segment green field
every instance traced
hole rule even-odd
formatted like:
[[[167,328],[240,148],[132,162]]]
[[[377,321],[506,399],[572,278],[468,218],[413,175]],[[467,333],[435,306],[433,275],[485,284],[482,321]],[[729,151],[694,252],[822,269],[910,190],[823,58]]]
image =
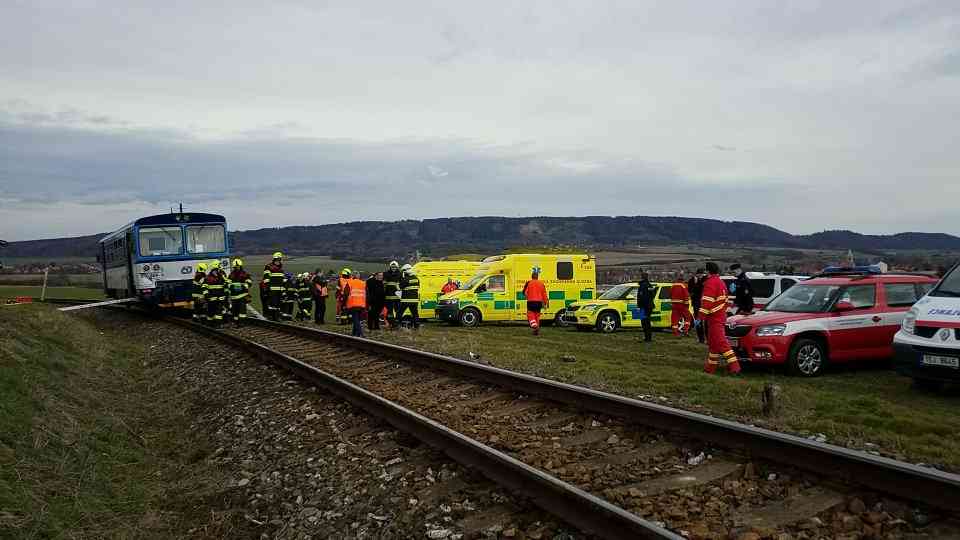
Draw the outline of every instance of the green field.
[[[46,292],[46,298],[63,299],[70,299],[91,300],[104,299],[103,292],[99,289],[83,287],[47,287]],[[38,286],[10,286],[0,285],[0,299],[14,298],[20,296],[26,296],[38,298],[41,296],[42,287]]]
[[[431,323],[417,331],[375,332],[373,338],[467,359],[471,351],[496,366],[644,399],[807,436],[823,433],[830,443],[866,450],[876,450],[907,461],[935,464],[955,471],[960,469],[960,416],[956,412],[960,397],[954,392],[933,395],[912,389],[910,380],[894,373],[885,366],[862,366],[834,369],[820,378],[806,379],[785,376],[781,370],[752,368],[740,379],[701,373],[706,349],[692,338],[680,339],[664,333],[655,334],[653,344],[639,343],[637,331],[621,331],[611,335],[580,333],[565,328],[546,328],[538,339],[526,327],[504,325],[468,329]],[[770,417],[762,413],[761,392],[766,382],[781,386],[780,409]],[[335,331],[350,332],[347,326],[332,326]],[[565,355],[575,356],[575,363],[561,360]]]

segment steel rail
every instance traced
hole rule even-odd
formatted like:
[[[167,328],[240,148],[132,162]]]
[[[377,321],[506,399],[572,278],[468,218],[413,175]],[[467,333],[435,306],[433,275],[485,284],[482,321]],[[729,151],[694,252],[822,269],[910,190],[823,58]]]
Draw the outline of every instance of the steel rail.
[[[679,433],[728,448],[739,449],[750,455],[926,504],[953,513],[960,507],[960,475],[920,466],[884,457],[727,420],[507,370],[466,361],[451,357],[401,346],[314,328],[260,320],[249,320],[253,324],[316,340],[324,340],[376,354],[414,362],[445,371],[609,415],[623,418],[642,425]]]
[[[373,415],[383,419],[397,428],[440,450],[458,462],[476,469],[498,484],[528,497],[538,506],[580,529],[607,539],[656,539],[682,540],[683,537],[580,489],[430,419],[316,367],[252,341],[185,320],[170,316],[161,316],[164,320],[212,337],[232,346],[237,347],[292,373],[302,379],[328,390]],[[293,326],[281,325],[284,330]]]

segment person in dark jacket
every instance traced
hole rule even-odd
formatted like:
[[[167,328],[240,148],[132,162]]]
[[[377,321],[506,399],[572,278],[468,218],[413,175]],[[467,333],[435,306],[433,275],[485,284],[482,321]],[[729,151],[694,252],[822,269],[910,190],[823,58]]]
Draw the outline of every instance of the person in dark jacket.
[[[700,343],[705,343],[705,328],[698,316],[701,305],[703,292],[703,284],[705,277],[705,273],[703,269],[697,269],[695,275],[690,278],[688,282],[688,289],[693,307],[695,322],[694,322],[698,339]]]
[[[395,261],[391,261],[387,270],[384,274],[385,306],[387,309],[387,322],[390,329],[395,329],[398,324],[398,313],[400,309],[401,292],[400,287],[400,283],[402,275],[399,264]]]
[[[735,264],[730,267],[732,272],[739,272],[736,279],[733,292],[735,296],[734,304],[737,308],[737,315],[748,315],[753,313],[754,307],[754,296],[752,286],[745,270],[743,270],[740,264]]]
[[[368,316],[368,330],[380,330],[380,317],[384,307],[385,297],[385,290],[384,286],[383,273],[374,273],[366,281],[366,297]]]
[[[327,279],[323,274],[321,269],[317,268],[312,279],[311,290],[314,300],[314,322],[317,324],[325,324],[325,316],[326,306],[329,294],[327,286]]]
[[[651,284],[647,272],[642,272],[637,295],[637,307],[642,311],[641,321],[644,337],[644,342],[652,342],[652,332],[651,317],[654,307],[654,298],[656,287]]]

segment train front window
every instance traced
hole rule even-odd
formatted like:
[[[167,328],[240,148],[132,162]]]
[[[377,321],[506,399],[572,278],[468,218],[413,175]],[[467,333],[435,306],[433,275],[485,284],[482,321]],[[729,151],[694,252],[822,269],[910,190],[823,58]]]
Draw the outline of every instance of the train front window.
[[[187,239],[187,248],[189,253],[218,253],[226,251],[226,242],[225,231],[223,225],[193,225],[186,227]]]
[[[183,242],[181,227],[156,227],[154,228],[141,228],[139,231],[140,256],[154,256],[177,255],[182,254]]]

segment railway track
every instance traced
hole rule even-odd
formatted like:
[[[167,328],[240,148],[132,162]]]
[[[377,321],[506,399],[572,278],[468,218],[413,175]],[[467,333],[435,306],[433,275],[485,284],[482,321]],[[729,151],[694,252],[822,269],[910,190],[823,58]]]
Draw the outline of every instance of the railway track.
[[[217,331],[178,321],[251,352],[341,396],[443,451],[583,530],[604,538],[749,538],[900,537],[951,519],[960,503],[960,476],[718,419],[407,348],[294,325],[254,321],[243,328]],[[940,529],[931,539],[948,535]]]

